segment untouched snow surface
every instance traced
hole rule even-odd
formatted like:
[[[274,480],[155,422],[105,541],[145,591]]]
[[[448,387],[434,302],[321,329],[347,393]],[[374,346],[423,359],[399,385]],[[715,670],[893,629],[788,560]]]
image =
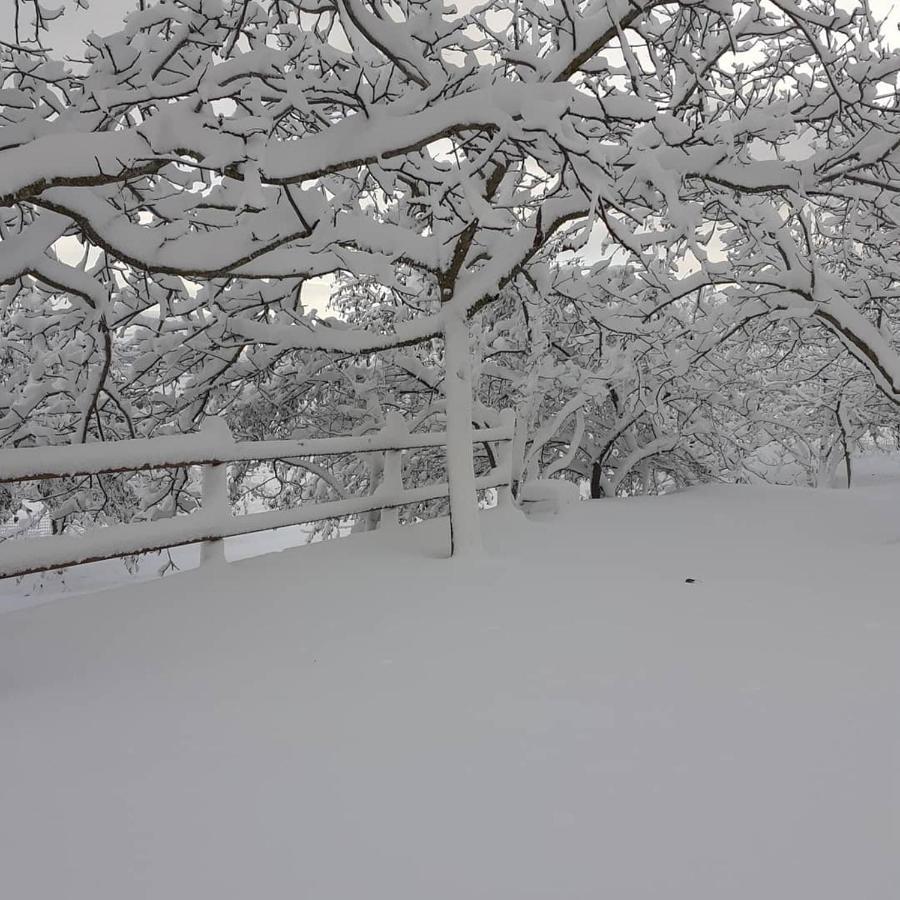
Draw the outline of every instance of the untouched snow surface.
[[[522,521],[500,511],[485,514],[488,559],[461,564],[440,558],[446,523],[334,541],[5,614],[0,619],[0,879],[3,896],[23,900],[281,900],[516,900],[541,897],[556,900],[885,900],[896,897],[900,878],[900,599],[900,482],[846,491],[709,487],[660,498],[585,503],[542,521]]]

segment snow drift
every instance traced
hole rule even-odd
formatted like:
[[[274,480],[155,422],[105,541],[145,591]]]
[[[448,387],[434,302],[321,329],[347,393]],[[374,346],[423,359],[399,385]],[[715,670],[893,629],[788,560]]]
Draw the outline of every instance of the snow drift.
[[[786,488],[705,488],[663,498],[580,504],[563,516],[525,521],[501,512],[486,514],[490,558],[466,562],[438,558],[446,523],[360,536],[0,615],[0,869],[5,895],[20,900],[113,900],[291,898],[323,900],[517,900],[530,899],[718,900],[888,898],[900,882],[897,848],[900,678],[896,561],[900,540],[899,487],[884,482],[879,488],[820,492]]]

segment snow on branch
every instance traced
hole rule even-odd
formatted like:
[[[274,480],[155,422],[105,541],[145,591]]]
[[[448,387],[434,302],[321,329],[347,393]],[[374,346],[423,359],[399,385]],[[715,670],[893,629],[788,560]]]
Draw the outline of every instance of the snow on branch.
[[[737,468],[706,426],[738,415],[727,377],[742,386],[759,377],[760,359],[776,359],[772,384],[819,377],[829,407],[846,408],[862,371],[891,403],[900,403],[900,296],[895,248],[900,240],[900,59],[872,15],[824,2],[598,2],[547,4],[499,0],[451,12],[427,0],[216,3],[147,2],[107,35],[88,37],[80,64],[0,44],[0,443],[13,447],[81,442],[88,446],[197,427],[209,413],[223,413],[251,439],[363,433],[381,427],[387,410],[402,409],[412,421],[441,417],[456,446],[469,448],[497,405],[518,404],[526,423],[517,463],[602,485],[618,484],[610,470],[626,459],[662,466],[677,480]],[[165,503],[183,503],[183,486],[172,482]],[[472,496],[471,458],[457,470]],[[365,483],[381,474],[361,467],[351,477]],[[745,433],[765,438],[746,409]]]

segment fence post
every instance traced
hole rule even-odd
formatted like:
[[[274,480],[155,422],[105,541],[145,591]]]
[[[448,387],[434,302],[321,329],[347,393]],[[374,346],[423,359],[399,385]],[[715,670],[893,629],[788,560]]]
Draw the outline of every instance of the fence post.
[[[499,453],[499,464],[506,472],[506,483],[497,488],[497,508],[509,508],[512,504],[512,469],[516,422],[516,411],[512,408],[504,408],[500,413],[500,422],[502,427],[508,430],[509,438],[501,443]]]
[[[386,496],[395,495],[403,490],[402,476],[403,454],[402,444],[409,433],[404,417],[396,411],[392,411],[386,416],[385,425],[381,433],[383,437],[395,440],[397,444],[397,449],[389,449],[384,452],[384,464],[381,484],[378,491]],[[397,528],[399,524],[399,507],[381,510],[380,526],[389,529]]]
[[[221,523],[232,515],[228,494],[226,462],[203,465],[202,470],[201,497],[201,514],[211,523]],[[224,448],[233,443],[233,437],[225,420],[215,415],[207,418],[202,427],[202,432],[220,441]],[[224,563],[226,559],[223,538],[204,541],[201,545],[201,565]]]

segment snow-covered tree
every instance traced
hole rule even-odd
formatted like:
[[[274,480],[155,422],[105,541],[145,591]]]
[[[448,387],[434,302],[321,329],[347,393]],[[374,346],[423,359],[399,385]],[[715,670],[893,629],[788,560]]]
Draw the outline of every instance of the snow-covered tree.
[[[867,5],[848,11],[831,0],[745,2],[496,1],[462,10],[431,0],[238,0],[142,2],[115,34],[87,37],[83,61],[61,62],[32,41],[0,44],[0,276],[4,285],[2,361],[11,386],[0,428],[8,443],[99,438],[185,428],[264,387],[262,373],[294,371],[301,392],[328,366],[439,340],[454,552],[478,547],[473,458],[473,380],[480,363],[480,323],[491,307],[528,293],[539,310],[550,302],[554,283],[571,287],[570,303],[538,317],[596,316],[602,347],[621,353],[621,373],[606,360],[594,380],[577,360],[554,374],[541,347],[524,348],[532,366],[518,391],[579,383],[543,427],[535,416],[521,460],[526,468],[564,422],[588,436],[587,408],[610,403],[614,422],[597,424],[593,445],[603,480],[604,429],[639,414],[617,439],[636,462],[673,449],[681,435],[665,432],[662,392],[648,405],[643,372],[676,378],[747,322],[775,316],[812,321],[829,330],[893,401],[900,399],[895,306],[900,116],[896,88],[900,57],[887,49]],[[356,316],[341,318],[310,308],[306,285],[323,277],[365,286]],[[621,376],[632,383],[616,400],[606,382]],[[633,359],[646,345],[654,363],[642,369]]]

